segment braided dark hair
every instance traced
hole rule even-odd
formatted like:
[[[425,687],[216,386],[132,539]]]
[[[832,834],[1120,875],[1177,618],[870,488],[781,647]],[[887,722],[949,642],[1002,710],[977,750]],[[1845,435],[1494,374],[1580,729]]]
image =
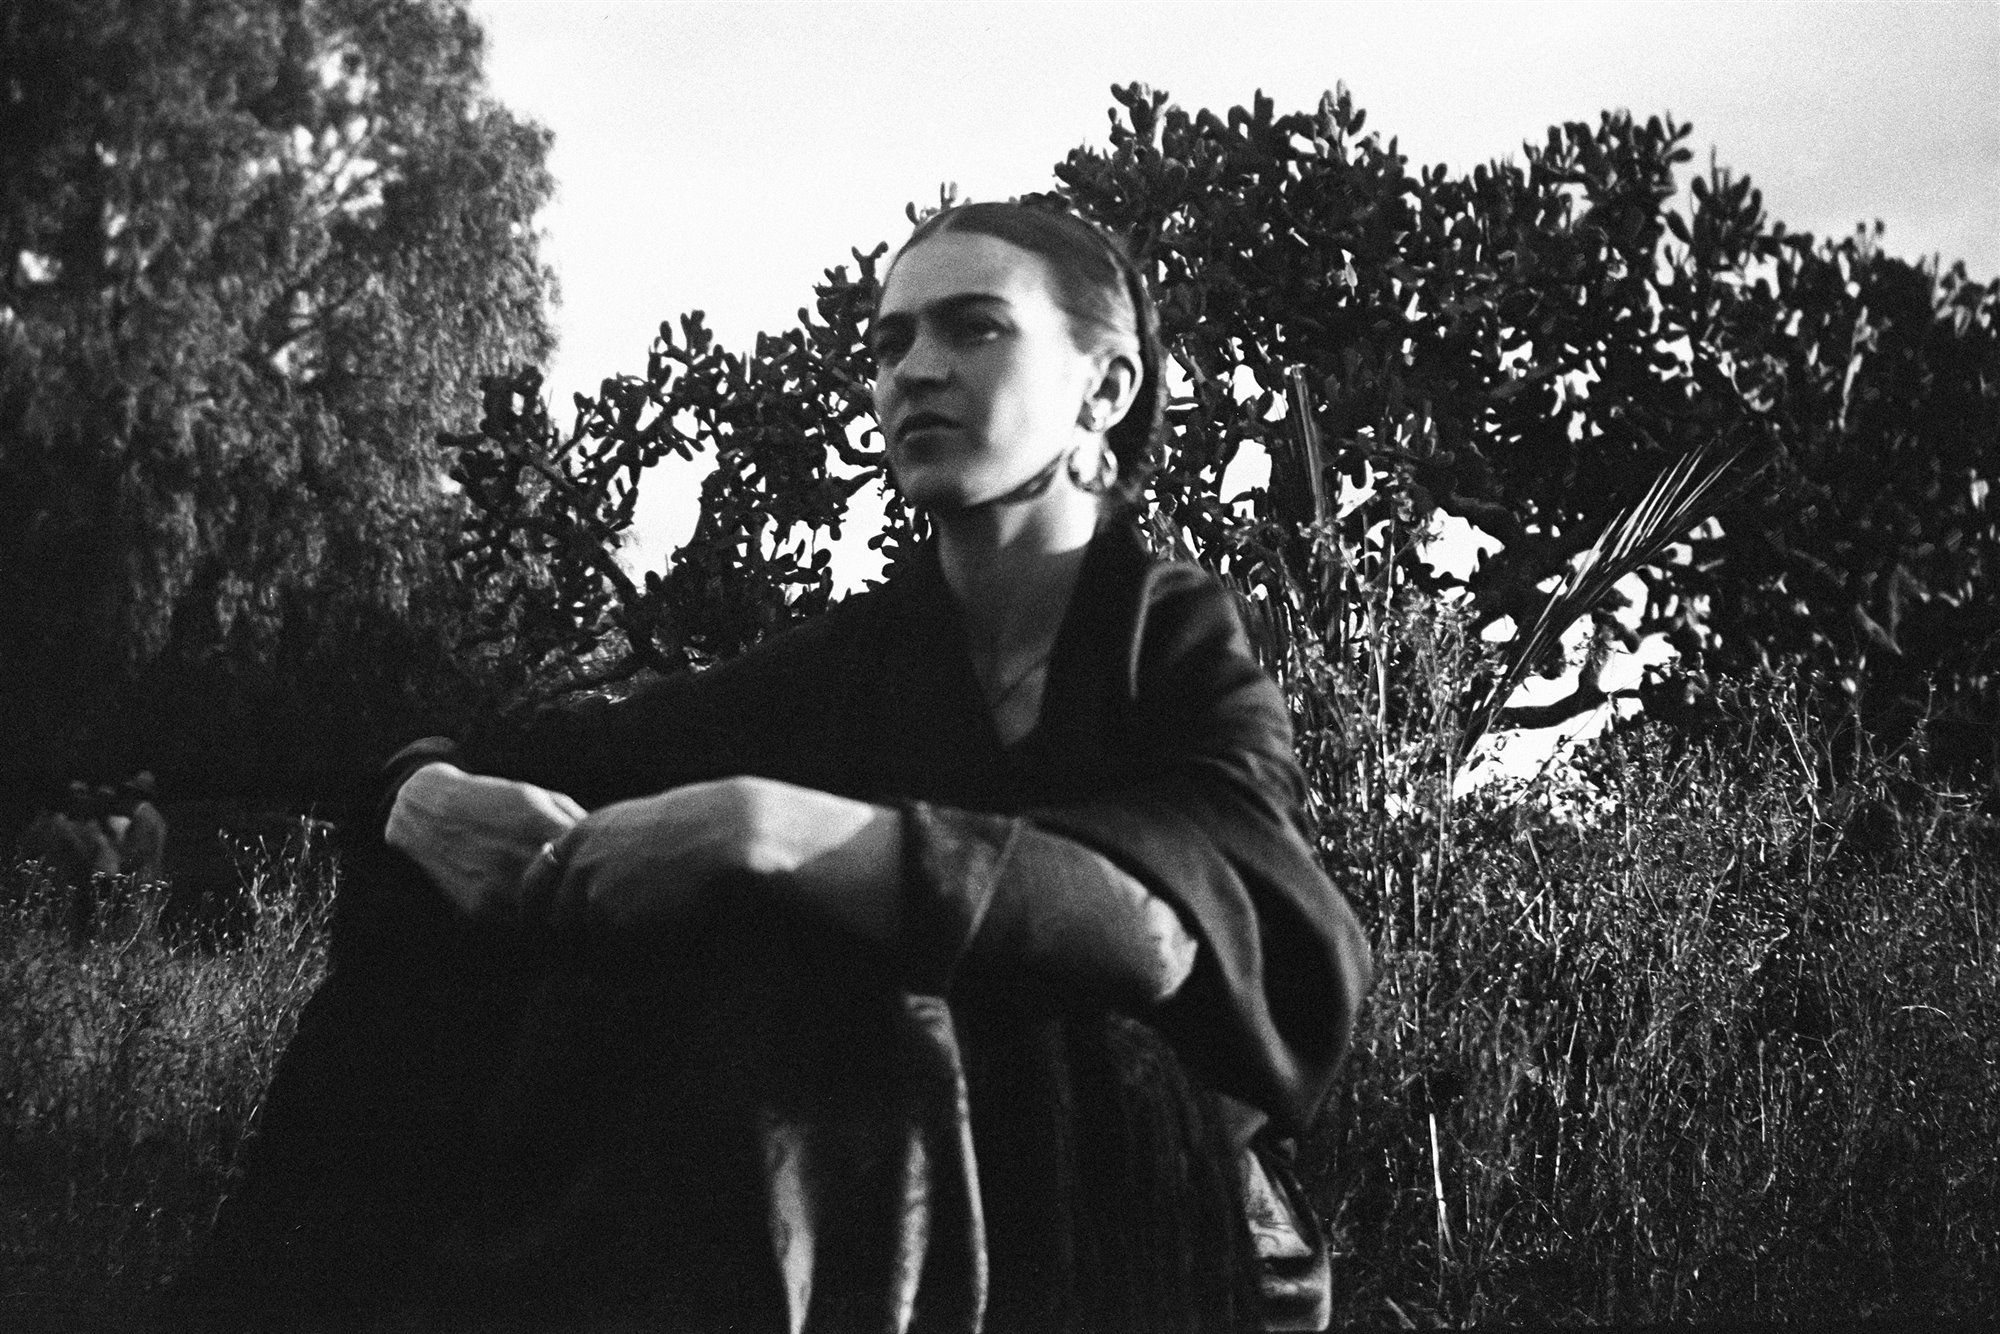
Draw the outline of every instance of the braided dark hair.
[[[986,202],[962,204],[941,211],[919,224],[897,258],[938,233],[955,232],[992,236],[1044,259],[1055,282],[1057,303],[1069,318],[1072,336],[1079,349],[1089,351],[1102,331],[1133,334],[1137,343],[1141,375],[1136,394],[1125,416],[1105,433],[1119,471],[1106,494],[1123,507],[1136,504],[1146,483],[1160,465],[1165,398],[1158,316],[1134,261],[1119,239],[1081,217],[1045,202],[1045,195],[1034,202]],[[885,289],[894,264],[882,280]]]

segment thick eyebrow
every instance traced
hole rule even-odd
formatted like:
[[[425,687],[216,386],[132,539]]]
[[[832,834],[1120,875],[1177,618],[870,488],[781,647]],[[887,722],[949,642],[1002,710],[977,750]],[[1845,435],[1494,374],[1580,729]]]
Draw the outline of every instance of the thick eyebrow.
[[[906,329],[913,324],[918,314],[949,317],[977,309],[992,307],[1009,308],[1011,303],[1004,297],[995,293],[969,292],[944,297],[917,311],[900,310],[876,315],[873,328],[891,331]]]

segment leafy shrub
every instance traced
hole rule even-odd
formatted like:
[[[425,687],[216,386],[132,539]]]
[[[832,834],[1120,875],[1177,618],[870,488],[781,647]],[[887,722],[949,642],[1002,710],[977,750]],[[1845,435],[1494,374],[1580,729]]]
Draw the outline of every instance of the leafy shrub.
[[[1343,485],[1362,524],[1415,528],[1446,514],[1476,525],[1497,544],[1466,579],[1438,575],[1412,546],[1394,544],[1403,581],[1468,596],[1480,626],[1532,626],[1558,579],[1657,478],[1693,458],[1732,464],[1713,522],[1681,531],[1677,558],[1648,561],[1637,630],[1666,634],[1680,654],[1679,678],[1648,693],[1655,715],[1702,716],[1717,680],[1759,669],[1800,668],[1880,734],[1904,735],[1930,699],[1937,761],[1969,774],[1993,772],[2000,613],[1986,589],[2000,556],[2000,510],[1988,502],[2000,429],[2000,282],[1888,255],[1875,232],[1820,240],[1771,220],[1751,182],[1719,167],[1688,173],[1690,126],[1621,112],[1553,127],[1516,156],[1459,174],[1411,162],[1342,89],[1286,114],[1261,95],[1223,114],[1174,106],[1164,91],[1114,87],[1109,144],[1073,150],[1040,203],[1072,208],[1129,239],[1158,305],[1169,356],[1166,450],[1145,500],[1156,540],[1215,567],[1275,560],[1289,543],[1238,544],[1243,509],[1223,480],[1246,445],[1269,455],[1271,483],[1249,497],[1257,521],[1296,531]],[[726,656],[829,601],[834,579],[823,542],[839,537],[851,496],[884,475],[884,455],[869,419],[866,333],[887,248],[879,243],[829,271],[798,323],[735,353],[718,345],[698,312],[661,324],[643,375],[606,378],[596,397],[578,395],[573,430],[559,431],[532,370],[489,381],[479,430],[443,438],[470,506],[462,560],[496,590],[482,634],[508,650],[522,686],[557,692]],[[696,531],[663,571],[629,574],[616,562],[648,466],[711,455]],[[891,496],[878,544],[894,567],[921,523]],[[1589,607],[1601,636],[1632,642],[1611,594]],[[1565,705],[1573,715],[1601,702],[1589,673]],[[1325,448],[1300,448],[1298,402]]]

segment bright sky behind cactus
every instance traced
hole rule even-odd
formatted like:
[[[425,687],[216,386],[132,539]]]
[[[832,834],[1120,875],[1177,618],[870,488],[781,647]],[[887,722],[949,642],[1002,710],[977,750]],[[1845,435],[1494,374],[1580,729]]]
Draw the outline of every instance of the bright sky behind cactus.
[[[746,349],[757,330],[787,327],[826,267],[849,260],[849,248],[903,237],[905,203],[935,201],[941,182],[955,181],[966,198],[1001,198],[1051,185],[1051,167],[1075,146],[1105,144],[1111,83],[1146,82],[1189,109],[1247,104],[1260,87],[1282,112],[1310,107],[1338,81],[1415,163],[1446,163],[1457,170],[1510,155],[1555,124],[1618,107],[1693,122],[1697,169],[1709,153],[1762,188],[1768,212],[1792,229],[1835,235],[1880,218],[1891,253],[1964,260],[1976,279],[2000,277],[2000,3],[1462,3],[664,4],[594,0],[473,0],[489,38],[487,69],[497,97],[553,129],[558,198],[545,215],[546,255],[563,284],[549,397],[561,422],[571,395],[616,372],[639,372],[658,323],[699,307],[726,343]],[[692,527],[696,473],[657,478],[644,495],[635,563],[656,566]]]

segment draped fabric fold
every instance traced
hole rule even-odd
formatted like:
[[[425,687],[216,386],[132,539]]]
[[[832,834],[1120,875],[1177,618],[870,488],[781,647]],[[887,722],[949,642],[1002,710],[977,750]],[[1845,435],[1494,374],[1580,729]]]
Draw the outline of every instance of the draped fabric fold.
[[[895,1000],[888,1037],[893,1054],[878,1078],[858,1080],[834,1074],[854,1069],[844,1048],[854,1035],[842,1033],[800,1055],[828,1067],[806,1081],[823,1092],[805,1106],[784,1098],[765,1101],[756,1111],[775,1260],[783,1281],[791,1334],[870,1330],[894,1334],[978,1334],[985,1313],[987,1255],[966,1085],[950,1010],[941,997],[902,992]]]

